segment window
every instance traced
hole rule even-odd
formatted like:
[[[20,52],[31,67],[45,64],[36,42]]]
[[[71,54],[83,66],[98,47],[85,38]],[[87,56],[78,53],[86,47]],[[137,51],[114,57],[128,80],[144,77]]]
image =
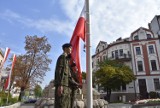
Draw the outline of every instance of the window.
[[[115,50],[115,58],[118,58],[118,50]]]
[[[137,61],[138,71],[143,71],[143,65],[142,61]]]
[[[121,91],[121,86],[117,86],[114,90],[115,91]]]
[[[130,51],[128,51],[128,57],[131,57]]]
[[[92,62],[92,68],[94,68],[94,62]]]
[[[136,55],[141,55],[141,52],[140,47],[136,47]]]
[[[126,85],[124,84],[120,85],[122,86],[118,86],[114,89],[112,90],[115,91],[123,91],[121,92],[126,91]]]
[[[122,91],[126,91],[126,84],[122,84]]]
[[[2,60],[0,61],[0,65],[1,67]]]
[[[98,48],[98,52],[99,54],[99,50]]]
[[[120,56],[123,56],[123,49],[121,49],[119,50]]]
[[[147,39],[151,39],[151,37],[152,39],[151,34],[147,34]]]
[[[103,61],[105,61],[106,57],[107,56],[103,56]]]
[[[134,40],[139,40],[139,38],[137,34],[135,37],[134,35]]]
[[[100,62],[100,60],[98,58],[97,61],[98,65]]]
[[[112,58],[114,58],[114,51],[112,51]]]
[[[154,49],[153,45],[149,45],[151,46],[148,46],[149,52],[149,54],[153,54],[154,53]]]
[[[103,48],[104,50],[104,45]]]
[[[160,83],[158,78],[155,78],[154,81],[155,90],[160,90]]]
[[[152,71],[158,70],[157,69],[156,60],[151,60],[151,65]]]

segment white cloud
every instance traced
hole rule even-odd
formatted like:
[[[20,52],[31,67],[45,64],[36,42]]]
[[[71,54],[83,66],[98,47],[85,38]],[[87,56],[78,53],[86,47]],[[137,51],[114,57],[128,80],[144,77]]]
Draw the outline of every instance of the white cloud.
[[[21,17],[19,15],[9,10],[4,11],[6,12],[0,13],[0,17],[5,20],[6,20],[11,23],[14,23],[12,19],[9,18],[12,17],[14,19],[19,19]]]
[[[148,28],[148,24],[152,19],[154,16],[160,14],[160,1],[156,0],[140,0],[142,1],[136,0],[128,0],[130,1],[123,0],[119,1],[115,0],[90,0],[90,4],[91,22],[91,29],[92,45],[94,49],[100,40],[106,41],[109,43],[116,40],[117,38],[122,37],[129,37],[131,33],[132,32],[142,26]],[[72,0],[68,1],[64,0],[61,0],[61,3],[62,7],[70,19],[74,22],[76,22],[81,10],[83,6],[83,0]]]
[[[54,31],[59,33],[63,33],[69,35],[72,28],[71,27],[71,23],[70,23],[66,21],[66,22],[53,19],[47,19],[49,20],[43,19],[38,20],[24,19],[26,20],[22,20],[21,22],[26,25],[26,26],[35,28],[39,30],[44,33],[47,32],[52,32]]]
[[[148,27],[148,24],[152,19],[155,15],[159,15],[160,13],[160,1],[158,0],[128,0],[130,1],[123,0],[119,1],[115,0],[100,0],[102,1],[96,0],[90,0],[91,26],[91,35],[93,50],[96,46],[100,40],[106,41],[109,43],[116,40],[117,38],[122,37],[129,37],[131,32],[132,32],[142,26],[144,27]],[[1,18],[3,16],[4,19],[9,21],[14,24],[15,20],[24,24],[25,26],[35,28],[41,31],[42,32],[52,32],[56,31],[57,32],[62,33],[70,37],[72,33],[77,21],[83,6],[84,2],[84,0],[60,0],[59,3],[61,8],[65,14],[69,19],[69,20],[64,19],[63,21],[58,19],[53,18],[45,19],[39,19],[35,20],[28,18],[27,18],[9,10],[6,10],[4,13],[0,14]],[[57,5],[55,1],[53,0],[53,4]]]
[[[70,36],[71,32],[73,28],[71,27],[73,26],[71,22],[67,21],[63,21],[56,19],[52,18],[48,19],[36,19],[36,20],[28,18],[18,14],[19,13],[16,13],[10,10],[6,10],[4,13],[0,13],[1,18],[2,18],[8,21],[13,24],[13,23],[16,24],[17,22],[23,24],[25,26],[37,29],[42,32],[44,33],[49,32],[56,32],[66,34],[68,36]]]
[[[75,18],[76,20],[79,16],[81,11],[84,4],[84,1],[82,0],[68,0],[70,1],[66,0],[60,0],[60,3],[61,7],[65,13],[68,17],[69,18],[73,21],[75,21]]]

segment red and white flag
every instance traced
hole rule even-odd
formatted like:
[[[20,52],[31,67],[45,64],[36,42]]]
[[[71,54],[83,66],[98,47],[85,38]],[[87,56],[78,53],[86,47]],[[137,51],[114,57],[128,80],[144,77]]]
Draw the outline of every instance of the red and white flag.
[[[11,49],[7,47],[5,53],[4,58],[1,65],[1,70],[9,54],[10,50]]]
[[[16,57],[15,53],[13,56],[12,66],[9,74],[5,83],[4,88],[6,90],[8,90],[10,85],[11,77],[14,65],[15,65]]]
[[[71,39],[70,42],[72,46],[72,50],[71,55],[73,60],[76,64],[76,66],[78,70],[78,75],[79,83],[82,84],[82,76],[80,62],[80,37],[84,42],[85,40],[85,30],[86,14],[85,15],[86,8],[84,4],[84,7],[79,18],[75,28]]]

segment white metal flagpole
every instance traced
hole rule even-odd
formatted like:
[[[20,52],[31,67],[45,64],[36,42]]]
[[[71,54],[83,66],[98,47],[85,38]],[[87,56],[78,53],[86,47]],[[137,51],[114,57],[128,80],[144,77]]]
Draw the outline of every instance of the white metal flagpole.
[[[93,100],[92,85],[92,63],[91,54],[91,50],[90,35],[90,21],[89,6],[89,0],[86,0],[86,68],[87,78],[86,76],[87,80],[86,78],[87,82],[87,108],[93,108]]]

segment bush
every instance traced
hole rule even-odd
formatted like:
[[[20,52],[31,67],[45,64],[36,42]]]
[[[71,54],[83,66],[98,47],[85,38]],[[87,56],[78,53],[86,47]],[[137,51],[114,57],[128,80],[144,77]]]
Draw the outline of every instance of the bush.
[[[149,97],[152,98],[158,98],[157,92],[153,91],[152,91],[150,92],[149,93]]]
[[[10,104],[14,104],[14,103],[18,102],[18,98],[9,98],[9,102]]]
[[[7,93],[6,93],[2,91],[1,93],[0,91],[0,106],[4,106],[6,103],[7,98],[5,97],[7,97]]]
[[[4,106],[7,105],[7,97],[8,93],[6,93],[3,91],[4,92],[0,92],[0,106]],[[8,104],[13,104],[17,102],[18,102],[18,98],[12,98],[11,95],[9,95],[8,100]]]

